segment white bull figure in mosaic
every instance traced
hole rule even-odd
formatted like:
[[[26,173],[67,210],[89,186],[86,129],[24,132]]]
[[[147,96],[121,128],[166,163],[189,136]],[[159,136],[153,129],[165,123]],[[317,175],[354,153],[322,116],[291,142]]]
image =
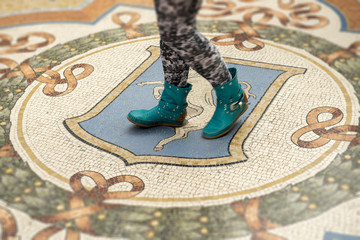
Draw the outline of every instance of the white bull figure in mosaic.
[[[203,129],[210,120],[215,109],[216,108],[212,94],[212,90],[213,88],[209,82],[204,78],[195,72],[196,71],[191,70],[189,74],[188,82],[193,85],[192,89],[189,94],[187,98],[188,105],[187,110],[187,115],[184,122],[182,126],[174,128],[175,134],[168,138],[162,140],[155,146],[154,151],[159,151],[163,149],[165,145],[175,140],[183,139],[187,137],[189,132],[198,130]],[[158,101],[161,97],[161,91],[163,90],[163,86],[156,86],[153,90],[153,95]],[[243,90],[248,97],[252,96],[254,99],[257,96],[251,93],[250,94],[251,85],[246,82],[239,82],[247,86]],[[148,82],[137,83],[139,86],[160,84],[162,85],[165,83],[162,81],[152,81]]]

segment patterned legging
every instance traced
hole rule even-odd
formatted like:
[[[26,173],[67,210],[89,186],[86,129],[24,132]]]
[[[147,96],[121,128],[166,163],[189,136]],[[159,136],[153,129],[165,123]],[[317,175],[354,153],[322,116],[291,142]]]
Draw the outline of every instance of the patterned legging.
[[[155,0],[155,5],[161,41],[160,41],[161,55],[163,66],[165,81],[179,87],[185,87],[187,83],[189,68],[190,67],[210,82],[215,87],[223,84],[231,80],[231,76],[224,61],[216,47],[206,38],[198,32],[195,26],[196,22],[195,18],[201,6],[202,0]]]

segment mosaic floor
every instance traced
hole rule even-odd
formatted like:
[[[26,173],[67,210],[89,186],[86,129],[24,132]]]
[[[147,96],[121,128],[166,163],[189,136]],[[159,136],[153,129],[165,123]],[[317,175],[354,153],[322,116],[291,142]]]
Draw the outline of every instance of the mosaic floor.
[[[64,240],[123,239],[178,240],[353,240],[360,239],[360,147],[359,127],[360,67],[360,2],[356,0],[205,0],[198,19],[198,29],[218,47],[229,67],[236,67],[240,73],[239,80],[249,97],[250,106],[227,136],[213,140],[201,138],[201,130],[209,120],[215,108],[211,85],[194,71],[188,77],[194,88],[188,97],[188,117],[181,128],[161,127],[142,129],[127,121],[126,116],[131,109],[150,108],[156,104],[162,91],[163,79],[159,50],[159,37],[152,1],[142,0],[1,0],[0,11],[0,233],[2,240]]]

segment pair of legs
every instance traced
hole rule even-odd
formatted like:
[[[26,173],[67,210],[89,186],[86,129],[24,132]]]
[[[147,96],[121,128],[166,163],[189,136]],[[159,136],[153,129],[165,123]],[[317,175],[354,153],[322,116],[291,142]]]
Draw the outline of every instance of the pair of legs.
[[[160,36],[160,41],[161,55],[163,66],[165,81],[179,87],[185,87],[187,84],[189,66],[206,79],[215,87],[223,84],[231,80],[231,76],[222,57],[216,47],[206,38],[197,31],[196,26],[196,16],[201,6],[202,0],[155,0],[155,5]]]
[[[190,67],[211,83],[217,95],[217,105],[214,115],[203,130],[203,136],[207,138],[217,138],[227,133],[231,128],[235,122],[243,113],[247,108],[247,99],[237,79],[236,68],[228,69],[224,61],[216,47],[206,38],[197,31],[196,26],[196,16],[201,6],[202,0],[155,0],[155,5],[160,35],[160,41],[161,57],[163,65],[163,70],[165,79],[164,90],[158,105],[150,110],[137,110],[131,111],[128,115],[128,119],[132,122],[140,126],[149,127],[160,125],[175,126],[181,126],[185,118],[187,105],[186,98],[192,86],[187,83],[188,75]]]

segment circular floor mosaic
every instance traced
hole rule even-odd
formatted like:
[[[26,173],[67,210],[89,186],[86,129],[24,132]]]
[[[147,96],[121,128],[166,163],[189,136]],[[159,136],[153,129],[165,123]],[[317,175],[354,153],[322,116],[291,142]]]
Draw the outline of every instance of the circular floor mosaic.
[[[150,108],[155,105],[162,91],[163,78],[158,44],[159,38],[148,29],[147,36],[134,40],[125,40],[123,31],[112,30],[87,36],[53,48],[31,59],[32,63],[43,60],[54,61],[55,67],[39,76],[26,90],[12,111],[12,143],[19,154],[39,176],[68,191],[97,187],[98,192],[100,182],[112,179],[109,190],[115,194],[128,192],[131,199],[118,198],[114,195],[108,196],[109,202],[135,205],[167,207],[217,205],[268,194],[311,177],[327,167],[337,155],[347,149],[349,142],[337,141],[336,132],[328,133],[325,138],[315,130],[336,125],[357,125],[357,116],[351,115],[359,110],[358,101],[346,79],[318,58],[302,50],[270,41],[262,40],[263,47],[257,51],[240,51],[233,45],[222,44],[218,47],[229,67],[236,67],[239,72],[239,80],[249,96],[250,106],[229,134],[216,140],[206,140],[201,137],[201,130],[210,118],[215,107],[212,89],[205,79],[192,72],[188,81],[195,85],[188,98],[188,115],[186,123],[181,128],[159,127],[144,129],[133,126],[125,117],[131,109]],[[209,38],[217,38],[221,33],[207,34]],[[127,176],[121,180],[117,176]]]

